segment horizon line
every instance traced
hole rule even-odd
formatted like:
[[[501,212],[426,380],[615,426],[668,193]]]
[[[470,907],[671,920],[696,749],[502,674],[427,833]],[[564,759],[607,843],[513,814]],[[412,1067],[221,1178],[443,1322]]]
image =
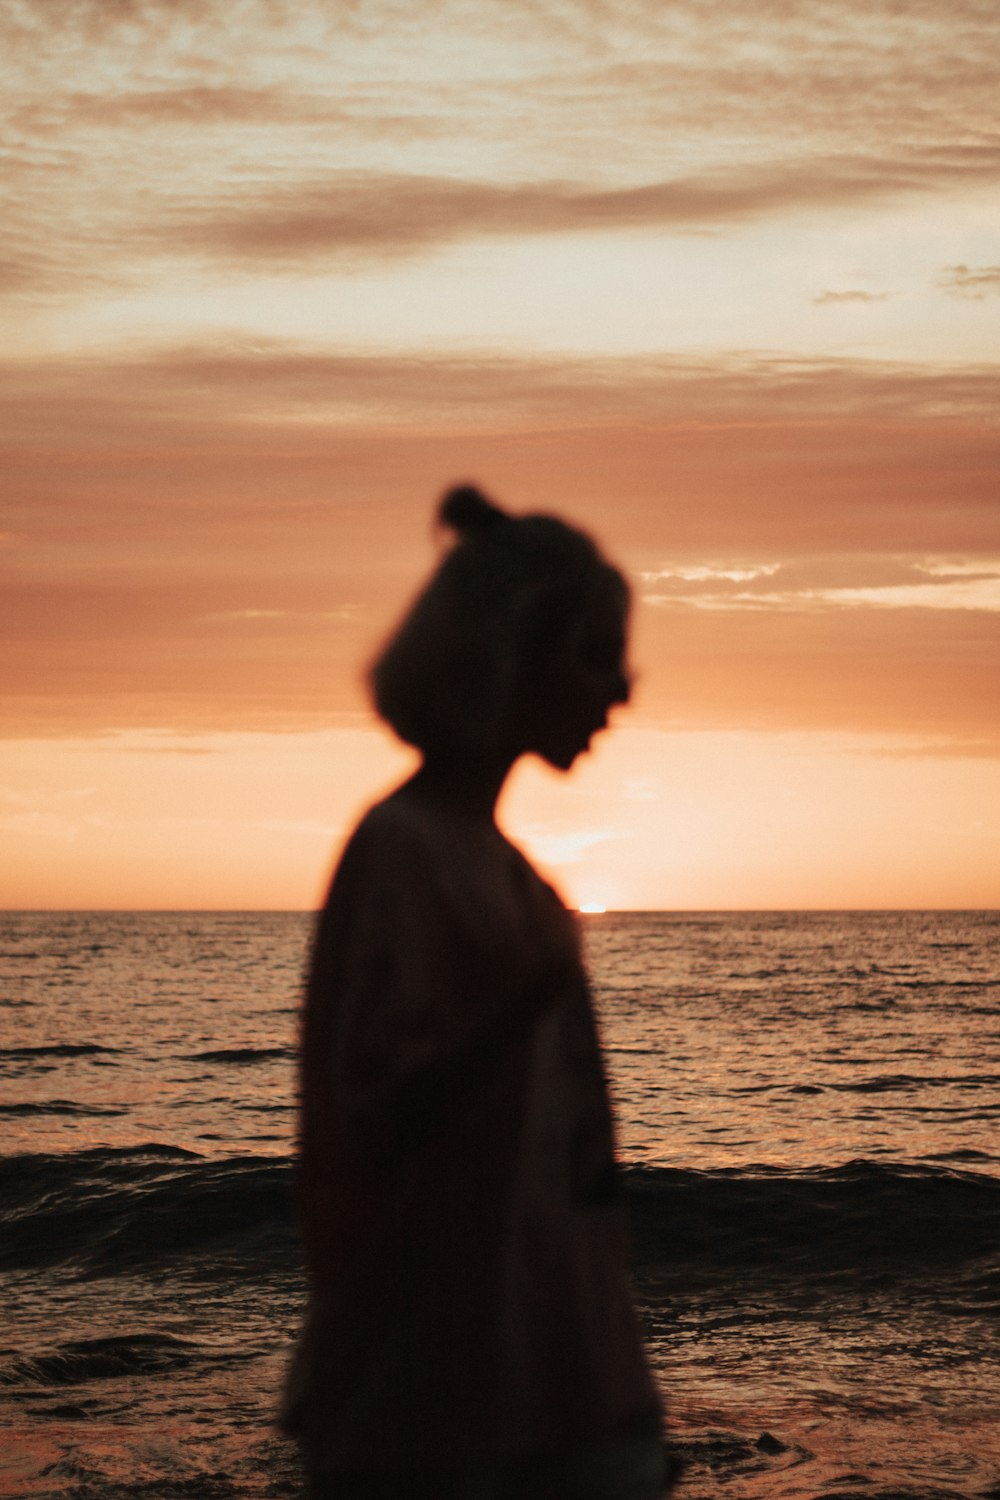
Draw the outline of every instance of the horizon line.
[[[1000,914],[1000,906],[939,905],[935,906],[815,906],[705,907],[608,907],[600,911],[570,906],[566,909],[577,915],[591,917],[626,915],[683,915],[790,914],[939,913]],[[187,915],[191,914],[272,915],[318,915],[323,909],[322,904],[314,907],[223,907],[203,906],[193,907],[159,906],[141,907],[107,906],[0,907],[0,915]]]

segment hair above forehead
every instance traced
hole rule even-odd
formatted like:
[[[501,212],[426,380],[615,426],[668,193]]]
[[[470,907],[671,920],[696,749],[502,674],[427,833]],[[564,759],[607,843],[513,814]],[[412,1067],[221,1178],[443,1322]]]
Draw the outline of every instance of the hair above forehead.
[[[624,618],[630,593],[623,577],[584,532],[549,514],[510,514],[471,483],[449,488],[437,507],[438,520],[456,539],[369,671],[376,709],[404,740],[426,751],[436,746],[480,743],[501,733],[503,718],[512,711],[517,687],[539,649],[573,634],[598,605],[609,605]]]

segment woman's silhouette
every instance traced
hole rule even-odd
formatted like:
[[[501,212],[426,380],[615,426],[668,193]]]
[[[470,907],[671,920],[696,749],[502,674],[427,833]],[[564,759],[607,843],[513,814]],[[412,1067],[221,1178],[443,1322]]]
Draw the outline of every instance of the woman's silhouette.
[[[314,1500],[471,1499],[650,1500],[664,1489],[659,1404],[637,1329],[628,1286],[621,1192],[604,1075],[574,918],[493,821],[496,798],[513,763],[529,752],[566,771],[630,691],[625,666],[628,586],[585,534],[548,515],[510,516],[471,486],[446,494],[439,517],[457,539],[370,673],[377,711],[423,758],[417,773],[364,816],[344,851],[316,935],[302,1029],[300,1192],[311,1302],[286,1389],[284,1424],[303,1445]]]

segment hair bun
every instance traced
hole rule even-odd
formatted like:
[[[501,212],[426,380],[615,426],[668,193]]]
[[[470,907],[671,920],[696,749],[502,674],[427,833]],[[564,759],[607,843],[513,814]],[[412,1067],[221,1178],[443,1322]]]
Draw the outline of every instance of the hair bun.
[[[438,513],[439,522],[460,537],[485,531],[508,518],[507,513],[474,485],[464,484],[449,489],[441,500]]]

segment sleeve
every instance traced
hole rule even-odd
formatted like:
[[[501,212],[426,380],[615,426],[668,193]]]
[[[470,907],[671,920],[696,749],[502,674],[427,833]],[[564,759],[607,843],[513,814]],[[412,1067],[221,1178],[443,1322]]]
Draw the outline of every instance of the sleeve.
[[[307,1004],[318,1021],[313,1038],[342,1141],[366,1153],[422,1143],[446,1126],[452,1131],[519,1043],[528,1037],[545,1004],[545,990],[532,976],[508,891],[488,868],[458,869],[449,854],[400,821],[368,817],[349,843],[334,881],[317,942]]]

